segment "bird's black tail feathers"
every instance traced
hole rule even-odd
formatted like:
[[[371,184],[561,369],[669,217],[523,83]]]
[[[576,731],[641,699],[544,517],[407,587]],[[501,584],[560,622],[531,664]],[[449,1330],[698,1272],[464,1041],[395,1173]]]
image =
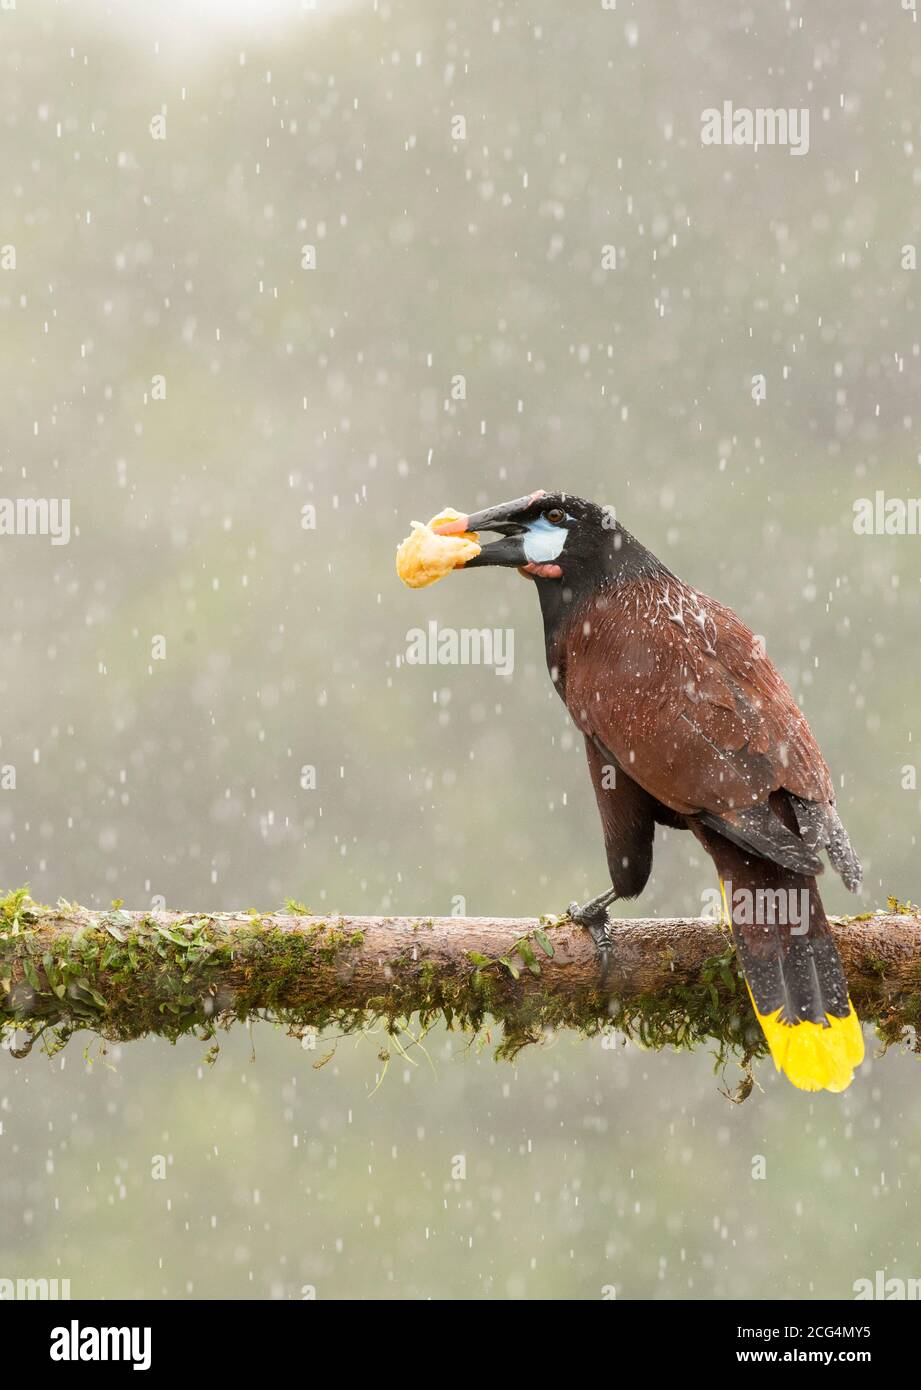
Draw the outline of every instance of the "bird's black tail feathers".
[[[796,1087],[809,1091],[842,1091],[851,1083],[854,1068],[863,1060],[864,1046],[861,1027],[849,998],[846,977],[813,875],[802,874],[752,854],[710,828],[698,832],[718,869],[735,942],[752,1002],[776,1065]]]

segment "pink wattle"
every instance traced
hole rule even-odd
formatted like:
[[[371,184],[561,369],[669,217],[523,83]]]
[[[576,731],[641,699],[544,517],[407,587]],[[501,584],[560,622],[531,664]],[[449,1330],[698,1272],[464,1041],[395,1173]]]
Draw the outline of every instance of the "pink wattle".
[[[521,573],[537,577],[552,579],[558,579],[562,577],[562,571],[560,566],[554,563],[542,563],[531,562],[519,568]]]

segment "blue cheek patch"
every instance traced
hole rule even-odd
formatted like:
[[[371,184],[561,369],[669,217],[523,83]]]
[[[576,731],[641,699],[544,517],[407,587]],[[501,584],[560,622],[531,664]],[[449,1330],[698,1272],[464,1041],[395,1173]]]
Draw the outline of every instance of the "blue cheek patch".
[[[547,563],[556,560],[563,550],[568,534],[566,527],[555,526],[543,517],[530,524],[523,542],[523,548],[528,561],[532,563]]]

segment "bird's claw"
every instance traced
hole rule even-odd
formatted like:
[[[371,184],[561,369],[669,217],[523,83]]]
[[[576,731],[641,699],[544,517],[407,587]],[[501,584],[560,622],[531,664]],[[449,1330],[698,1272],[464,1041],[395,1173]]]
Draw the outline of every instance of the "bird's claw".
[[[602,985],[606,980],[611,962],[611,955],[614,944],[614,929],[608,914],[607,907],[596,902],[591,902],[583,905],[573,902],[568,906],[567,915],[574,924],[588,931],[597,949],[600,959]]]

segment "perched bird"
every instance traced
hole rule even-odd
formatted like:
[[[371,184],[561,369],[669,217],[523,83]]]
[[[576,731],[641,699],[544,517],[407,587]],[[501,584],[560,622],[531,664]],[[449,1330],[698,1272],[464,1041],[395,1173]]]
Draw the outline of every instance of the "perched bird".
[[[612,888],[582,906],[570,905],[570,917],[590,931],[605,961],[614,937],[607,909],[614,900],[636,898],[649,880],[656,824],[691,830],[713,859],[722,885],[732,883],[729,908],[735,941],[754,1008],[778,1068],[801,1090],[843,1091],[864,1055],[862,1032],[848,995],[845,975],[816,886],[823,850],[851,892],[860,884],[861,867],[837,812],[830,774],[804,716],[762,645],[730,609],[683,582],[618,523],[611,509],[562,492],[540,492],[439,523],[432,528],[443,535],[491,531],[499,535],[462,567],[514,566],[535,583],[543,616],[547,662],[552,680],[584,738],[602,824]]]

